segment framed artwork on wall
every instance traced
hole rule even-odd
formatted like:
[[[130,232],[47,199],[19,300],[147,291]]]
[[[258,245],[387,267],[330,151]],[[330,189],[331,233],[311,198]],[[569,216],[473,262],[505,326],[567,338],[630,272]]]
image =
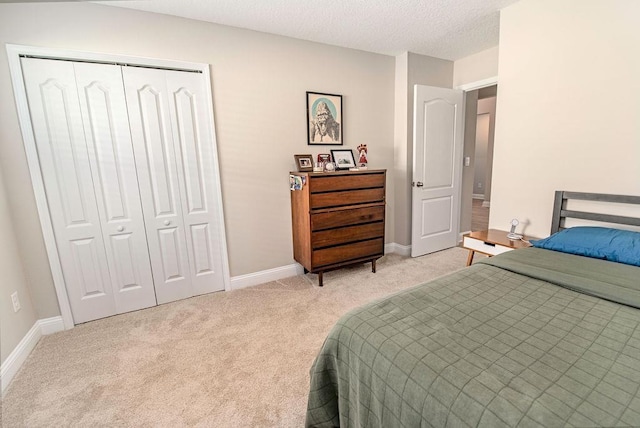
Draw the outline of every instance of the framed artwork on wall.
[[[342,106],[342,95],[328,94],[312,92],[306,92],[307,100],[307,113],[308,145],[343,145]]]

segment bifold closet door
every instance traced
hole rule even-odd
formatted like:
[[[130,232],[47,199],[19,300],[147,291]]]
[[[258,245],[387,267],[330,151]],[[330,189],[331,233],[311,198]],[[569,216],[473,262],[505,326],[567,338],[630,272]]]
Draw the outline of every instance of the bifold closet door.
[[[193,290],[195,295],[223,290],[221,231],[222,221],[217,214],[219,208],[215,193],[218,179],[215,169],[213,124],[209,119],[209,94],[203,74],[172,71],[165,71],[168,92],[171,98],[169,105],[173,137],[178,163],[178,175],[180,184],[182,208],[189,254]]]
[[[96,193],[110,275],[114,290],[117,314],[157,305],[148,249],[136,170],[121,72],[121,67],[107,64],[74,63],[74,67],[91,167],[94,187]]]
[[[218,181],[214,169],[214,150],[212,125],[208,117],[208,91],[202,74],[164,70],[124,67],[123,72],[133,142],[138,171],[157,298],[160,303],[224,289],[220,234],[221,220],[217,216],[217,202],[214,191]]]
[[[132,310],[156,305],[146,246],[134,169],[119,67],[90,64],[78,64],[66,61],[22,58],[22,65],[33,129],[53,228],[68,295],[75,323],[80,323]],[[75,78],[75,66],[79,68],[79,90]]]
[[[137,167],[150,255],[158,303],[164,303],[193,296],[189,269],[189,261],[185,236],[175,155],[173,146],[166,83],[163,72],[144,68],[126,67],[122,70],[125,86],[125,90],[129,112],[130,126]]]

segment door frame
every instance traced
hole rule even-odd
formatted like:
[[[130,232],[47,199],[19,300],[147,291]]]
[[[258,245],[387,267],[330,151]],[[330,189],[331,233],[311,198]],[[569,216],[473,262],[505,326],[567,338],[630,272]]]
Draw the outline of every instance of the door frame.
[[[456,86],[453,89],[463,90],[463,102],[465,114],[466,114],[466,108],[468,100],[467,97],[467,93],[479,89],[498,84],[498,76],[496,75],[491,77],[472,82],[471,82]],[[460,197],[460,202],[458,216],[458,241],[461,242],[464,234],[471,231],[461,230],[460,223],[462,216],[463,205],[462,196],[463,190],[461,186]],[[462,167],[462,180],[464,183],[464,178],[466,166]],[[463,128],[463,138],[467,131],[466,126]],[[466,119],[463,115],[463,120],[466,124]],[[465,153],[463,153],[463,157],[465,157]]]
[[[213,156],[213,167],[218,179],[214,191],[218,208],[216,213],[219,220],[224,290],[230,290],[230,277],[223,206],[219,164],[213,107],[213,100],[209,64],[112,54],[7,44],[6,46],[11,78],[18,117],[42,232],[64,328],[68,330],[75,327],[54,234],[41,170],[29,110],[20,57],[25,56],[33,56],[43,58],[139,66],[180,71],[200,72],[203,76],[209,96],[207,115],[212,128]]]

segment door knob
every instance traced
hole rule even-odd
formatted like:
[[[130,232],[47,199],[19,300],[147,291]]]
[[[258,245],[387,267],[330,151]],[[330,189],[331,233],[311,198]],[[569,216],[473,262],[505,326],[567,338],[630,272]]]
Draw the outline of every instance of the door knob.
[[[417,182],[416,185],[418,187],[423,187],[423,183],[421,182]]]
[[[122,232],[124,229],[124,227],[122,226],[118,226],[117,229],[117,231]]]
[[[164,223],[165,226],[169,226],[171,223],[171,221],[169,220],[165,220]]]

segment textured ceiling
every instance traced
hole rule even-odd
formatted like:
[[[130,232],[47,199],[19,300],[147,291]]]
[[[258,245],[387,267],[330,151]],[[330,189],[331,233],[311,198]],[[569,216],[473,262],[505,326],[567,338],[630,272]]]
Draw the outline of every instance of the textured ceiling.
[[[189,18],[333,45],[394,56],[406,51],[451,60],[455,60],[497,45],[499,32],[499,10],[519,0],[326,0],[320,1],[294,0],[134,0],[123,1],[95,2],[111,6],[130,8]]]

